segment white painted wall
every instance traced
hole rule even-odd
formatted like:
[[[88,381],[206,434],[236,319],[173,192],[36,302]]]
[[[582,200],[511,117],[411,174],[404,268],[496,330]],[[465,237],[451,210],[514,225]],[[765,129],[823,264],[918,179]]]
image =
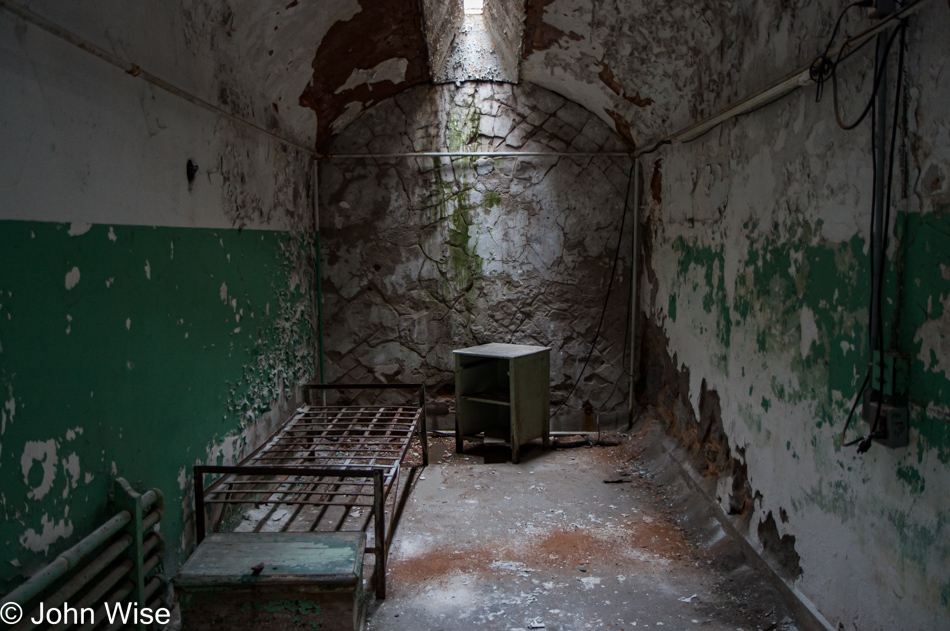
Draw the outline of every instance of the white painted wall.
[[[755,527],[771,511],[781,535],[793,535],[804,573],[791,585],[813,603],[834,628],[873,630],[949,628],[950,573],[946,499],[950,493],[945,426],[950,415],[947,383],[912,401],[911,446],[893,451],[876,444],[866,456],[840,446],[839,437],[850,403],[864,375],[861,369],[841,376],[840,367],[867,353],[865,300],[854,298],[867,288],[867,268],[853,257],[866,255],[871,197],[870,123],[850,134],[837,129],[828,92],[819,105],[811,87],[759,111],[724,125],[692,145],[664,148],[644,161],[648,184],[656,167],[663,180],[659,201],[648,194],[652,254],[643,292],[646,314],[669,336],[669,353],[689,374],[689,400],[697,414],[702,380],[721,397],[723,423],[734,455],[743,448],[751,487],[762,496],[755,504],[748,538],[761,548]],[[901,139],[908,169],[895,171],[895,207],[908,221],[945,225],[949,189],[945,178],[950,148],[950,85],[948,74],[950,11],[945,3],[930,2],[912,22],[908,39],[907,136]],[[926,246],[928,262],[904,269],[906,285],[932,282],[950,261],[950,247],[933,246],[927,226],[917,243],[904,241],[905,260]],[[906,304],[904,319],[915,320],[921,308],[932,314],[913,339],[943,349],[950,334],[950,320],[932,307],[945,296],[937,290],[929,305]],[[852,119],[867,96],[868,63],[855,60],[842,70],[842,107]],[[940,371],[924,356],[910,355],[918,380]],[[730,342],[717,337],[725,317],[732,321]],[[857,437],[866,426],[858,420],[848,434]],[[781,271],[763,285],[767,268]],[[696,252],[706,253],[699,263],[687,263]],[[762,56],[774,54],[772,47],[756,48]],[[840,291],[830,292],[829,282],[840,284]],[[741,301],[753,300],[746,315]],[[837,253],[823,262],[817,257]]]

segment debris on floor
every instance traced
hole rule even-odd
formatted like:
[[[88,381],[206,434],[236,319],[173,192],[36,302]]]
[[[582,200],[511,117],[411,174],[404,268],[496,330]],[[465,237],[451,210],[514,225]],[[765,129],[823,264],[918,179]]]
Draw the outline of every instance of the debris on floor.
[[[543,451],[540,444],[523,448],[521,465],[492,461],[488,453],[474,447],[444,462],[433,461],[410,498],[394,541],[388,599],[372,605],[368,628],[377,631],[480,629],[505,631],[536,629],[563,631],[598,628],[629,629],[646,626],[709,631],[797,630],[767,579],[747,567],[740,549],[727,538],[706,506],[681,482],[673,481],[669,463],[655,446],[664,432],[645,421],[615,446]],[[454,438],[436,437],[432,443],[443,441],[454,454]]]

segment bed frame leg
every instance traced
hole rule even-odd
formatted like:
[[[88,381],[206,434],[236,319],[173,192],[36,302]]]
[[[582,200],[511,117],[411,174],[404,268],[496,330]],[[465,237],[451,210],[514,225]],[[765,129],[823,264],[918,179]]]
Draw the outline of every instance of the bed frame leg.
[[[387,544],[385,529],[383,483],[383,471],[377,470],[373,474],[374,484],[374,515],[375,537],[376,585],[376,597],[383,601],[386,597],[386,578]]]
[[[429,458],[427,438],[427,423],[426,410],[425,387],[423,383],[420,387],[420,406],[421,410],[420,421],[420,439],[422,447],[422,457],[423,467],[427,467],[429,464]]]
[[[193,476],[195,511],[196,539],[196,543],[200,544],[205,537],[206,533],[204,498],[204,487],[203,482],[204,478],[203,471],[200,467],[196,466],[193,469]]]

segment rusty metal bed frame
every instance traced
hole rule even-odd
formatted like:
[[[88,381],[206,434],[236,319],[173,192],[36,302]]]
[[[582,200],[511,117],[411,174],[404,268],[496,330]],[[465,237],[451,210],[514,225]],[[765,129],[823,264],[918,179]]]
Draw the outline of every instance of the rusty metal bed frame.
[[[284,506],[291,517],[279,526],[281,531],[314,531],[367,530],[373,521],[373,545],[366,548],[366,553],[375,555],[376,597],[385,599],[386,565],[397,513],[393,489],[399,489],[400,467],[413,437],[417,432],[421,443],[423,468],[429,464],[425,421],[425,390],[423,384],[356,384],[336,385],[306,384],[305,395],[330,390],[419,390],[419,405],[304,405],[266,441],[238,464],[231,466],[199,465],[194,467],[194,479],[197,541],[200,545],[206,534],[206,508],[253,504],[267,506],[272,516],[278,506]],[[386,505],[392,494],[394,508],[387,524]],[[219,476],[206,488],[206,475]],[[216,527],[221,524],[220,510]],[[409,483],[402,495],[409,492]],[[255,528],[264,526],[265,519]]]

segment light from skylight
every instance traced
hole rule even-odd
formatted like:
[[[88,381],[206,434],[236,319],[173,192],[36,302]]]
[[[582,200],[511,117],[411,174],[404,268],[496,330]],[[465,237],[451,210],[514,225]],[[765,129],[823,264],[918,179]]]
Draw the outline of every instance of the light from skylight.
[[[463,0],[464,13],[467,15],[481,15],[483,12],[484,4],[484,0]]]

